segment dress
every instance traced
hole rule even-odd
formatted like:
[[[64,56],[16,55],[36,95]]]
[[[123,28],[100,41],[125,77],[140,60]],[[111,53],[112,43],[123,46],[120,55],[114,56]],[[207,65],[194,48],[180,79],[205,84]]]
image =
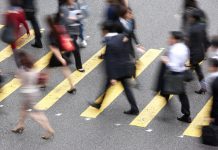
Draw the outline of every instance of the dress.
[[[71,52],[66,52],[61,50],[60,49],[60,45],[59,47],[58,41],[56,37],[53,33],[50,33],[49,36],[49,45],[50,45],[57,48],[59,50],[60,50],[60,54],[61,53],[63,58],[66,60],[67,64],[68,65],[72,64],[72,61],[70,60]],[[55,55],[54,53],[53,53],[50,59],[48,66],[49,68],[58,67],[63,67],[63,65],[58,59]]]

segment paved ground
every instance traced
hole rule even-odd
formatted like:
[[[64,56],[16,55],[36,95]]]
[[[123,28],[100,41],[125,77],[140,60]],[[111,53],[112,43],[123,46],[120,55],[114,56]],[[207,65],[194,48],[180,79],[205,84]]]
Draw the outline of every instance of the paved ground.
[[[199,115],[192,125],[180,123],[175,118],[180,115],[180,105],[177,97],[173,97],[167,106],[160,97],[154,95],[151,89],[154,81],[158,65],[159,58],[162,48],[166,48],[166,39],[169,31],[179,29],[180,22],[178,15],[180,12],[181,0],[172,0],[174,1],[160,0],[151,1],[145,0],[138,0],[130,1],[130,4],[134,11],[137,22],[138,35],[140,40],[148,51],[142,58],[143,64],[140,71],[139,79],[142,85],[141,90],[134,90],[138,104],[142,113],[136,118],[124,115],[123,111],[129,108],[128,104],[125,97],[122,93],[122,89],[118,86],[111,90],[103,112],[98,111],[88,108],[87,101],[94,101],[104,81],[101,61],[94,56],[101,48],[100,37],[98,26],[102,19],[104,6],[104,0],[87,0],[90,7],[91,17],[85,21],[86,35],[90,36],[88,42],[89,46],[81,51],[83,62],[88,61],[91,65],[85,65],[86,73],[82,74],[75,72],[71,75],[77,83],[78,93],[74,96],[65,93],[66,91],[64,79],[59,70],[51,70],[52,75],[49,86],[42,94],[39,100],[38,106],[46,111],[48,117],[56,132],[54,139],[47,141],[40,140],[40,136],[43,131],[38,125],[31,120],[27,120],[27,127],[25,131],[22,135],[15,135],[9,131],[16,123],[18,117],[19,103],[22,97],[19,94],[19,85],[10,73],[16,71],[13,58],[10,54],[10,49],[3,43],[0,44],[0,68],[8,74],[3,88],[3,92],[0,96],[1,105],[0,112],[1,123],[0,124],[0,150],[98,150],[102,149],[119,150],[141,149],[158,150],[213,150],[214,148],[202,145],[199,141],[199,134],[198,125],[202,124],[202,119],[197,119],[203,115]],[[187,90],[191,105],[192,117],[195,118],[202,108],[208,110],[205,106],[209,98],[208,94],[201,96],[194,94],[194,90],[199,88],[197,82],[193,81],[187,85]],[[210,35],[217,34],[218,26],[217,0],[199,0],[201,6],[208,14],[210,21],[210,26],[209,31]],[[44,22],[45,16],[56,11],[57,5],[55,0],[38,0],[39,10],[39,16],[41,27],[45,29],[43,36],[45,45],[47,28]],[[43,62],[48,59],[47,54],[49,49],[45,47],[41,50],[33,49],[30,45],[32,41],[24,37],[23,42],[27,43],[22,48],[35,56],[39,64],[40,69],[46,68]],[[1,0],[0,11],[2,13],[6,5],[6,0]],[[202,66],[206,68],[206,62]],[[74,65],[71,70],[75,71]],[[184,132],[188,128],[189,132]],[[9,56],[5,59],[3,56]]]

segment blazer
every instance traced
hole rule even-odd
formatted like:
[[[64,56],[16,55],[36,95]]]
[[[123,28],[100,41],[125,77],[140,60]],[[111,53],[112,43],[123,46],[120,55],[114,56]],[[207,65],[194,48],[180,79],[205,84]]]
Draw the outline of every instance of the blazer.
[[[121,34],[119,34],[111,37],[107,37],[105,42],[106,44],[105,60],[106,70],[107,75],[109,79],[110,79],[131,78],[135,73],[135,61],[131,53],[132,49],[130,42],[123,42],[125,35]]]
[[[190,50],[190,61],[192,65],[194,65],[200,62],[204,59],[206,50],[209,46],[209,42],[206,31],[206,25],[202,23],[195,23],[191,25],[188,34],[188,39],[187,44]]]

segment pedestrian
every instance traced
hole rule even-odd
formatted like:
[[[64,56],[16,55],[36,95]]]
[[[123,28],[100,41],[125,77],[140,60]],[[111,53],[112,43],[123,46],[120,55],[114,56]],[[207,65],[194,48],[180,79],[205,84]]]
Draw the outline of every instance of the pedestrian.
[[[35,5],[35,0],[21,0],[22,2],[22,8],[24,9],[27,20],[30,21],[31,24],[35,34],[35,42],[36,43],[32,44],[32,47],[38,48],[42,48],[43,47],[41,39],[42,37],[40,30],[40,27],[36,16],[37,12],[36,3]]]
[[[114,23],[110,21],[107,21],[102,24],[102,33],[104,37],[106,49],[105,56],[104,55],[105,62],[105,66],[107,77],[107,79],[104,90],[104,95],[101,100],[95,103],[93,103],[90,105],[98,109],[99,109],[104,101],[104,98],[108,89],[110,86],[114,86],[119,80],[124,88],[124,89],[127,99],[131,106],[131,110],[123,112],[126,114],[133,115],[138,115],[139,111],[133,94],[130,86],[128,82],[128,80],[134,76],[135,72],[135,63],[134,59],[131,54],[132,48],[130,43],[128,39],[125,35],[114,32]]]
[[[65,26],[61,25],[59,25],[59,22],[58,17],[55,17],[55,19],[51,16],[50,15],[47,19],[47,21],[51,31],[50,32],[48,37],[49,41],[49,46],[53,54],[52,55],[49,62],[48,67],[50,68],[61,67],[63,75],[67,78],[69,82],[70,88],[68,91],[68,93],[72,94],[76,94],[76,88],[75,88],[72,80],[70,77],[71,71],[69,67],[70,64],[72,63],[70,59],[71,53],[71,52],[64,51],[61,46],[62,43],[59,40],[59,36],[61,35],[58,35],[57,30],[62,30],[61,28],[62,26],[65,30]]]
[[[2,35],[2,39],[10,39],[8,42],[9,45],[10,43],[14,54],[14,56],[17,67],[20,67],[19,59],[17,55],[18,50],[17,49],[16,42],[20,35],[21,30],[20,26],[22,25],[25,27],[27,35],[29,36],[30,34],[28,24],[27,24],[25,16],[24,11],[20,6],[20,4],[18,0],[10,0],[9,3],[9,7],[6,12],[5,15],[5,27]]]
[[[196,73],[198,77],[199,82],[201,83],[204,79],[204,75],[201,68],[199,63],[203,61],[205,57],[205,53],[209,46],[209,41],[207,35],[206,27],[204,23],[203,25],[200,20],[201,16],[200,17],[200,12],[197,10],[193,10],[190,14],[188,18],[190,25],[190,27],[187,38],[187,44],[190,50],[190,64],[192,69],[195,70]],[[195,93],[200,94],[206,93],[204,91],[198,90],[200,91],[195,91]]]
[[[19,55],[21,66],[18,72],[17,76],[21,81],[22,86],[21,87],[21,93],[23,97],[23,99],[21,105],[20,114],[18,123],[14,129],[12,129],[12,132],[17,133],[21,133],[24,131],[25,127],[25,119],[26,121],[28,115],[42,126],[46,131],[46,133],[41,137],[44,139],[49,139],[54,135],[54,131],[49,122],[47,118],[43,112],[38,110],[33,107],[36,102],[36,101],[39,97],[40,93],[40,91],[38,87],[38,81],[40,73],[36,71],[33,67],[33,60],[30,55],[24,52],[19,52]]]
[[[80,48],[77,42],[78,37],[80,34],[80,20],[83,19],[83,15],[81,13],[81,9],[80,11],[78,4],[74,1],[76,0],[66,0],[64,4],[60,7],[59,13],[60,17],[60,23],[64,25],[67,29],[71,37],[76,48],[75,52],[74,50],[73,53],[75,58],[76,66],[77,70],[80,72],[85,72],[85,71],[82,66],[82,64],[80,52]]]
[[[189,58],[189,51],[188,47],[184,44],[184,37],[182,33],[183,32],[176,31],[172,31],[168,40],[169,46],[170,46],[165,55],[166,56],[162,56],[161,68],[159,74],[157,85],[156,89],[155,90],[156,92],[160,92],[161,97],[162,96],[168,101],[170,97],[170,94],[178,95],[182,106],[181,107],[181,111],[183,115],[184,116],[176,118],[180,121],[188,123],[191,123],[191,117],[189,101],[185,90],[184,79],[185,70],[186,70],[185,64],[186,62]]]

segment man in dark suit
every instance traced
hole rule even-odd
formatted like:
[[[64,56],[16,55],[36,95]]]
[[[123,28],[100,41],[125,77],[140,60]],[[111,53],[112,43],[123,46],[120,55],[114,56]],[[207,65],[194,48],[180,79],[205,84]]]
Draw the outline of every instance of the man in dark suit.
[[[200,66],[199,63],[204,60],[205,56],[205,52],[206,50],[209,46],[209,41],[207,37],[206,26],[204,23],[201,23],[201,14],[199,10],[193,10],[190,14],[189,18],[188,18],[191,25],[188,33],[187,42],[188,47],[189,45],[190,53],[190,62],[191,66],[196,72],[198,76],[199,81],[201,82],[204,78],[204,76]],[[201,91],[195,91],[196,93],[200,94],[203,92]]]
[[[35,43],[31,45],[34,47],[37,48],[42,48],[43,46],[42,47],[41,36],[42,38],[39,25],[36,17],[36,13],[37,11],[35,5],[35,0],[21,0],[22,2],[22,6],[25,12],[25,13],[27,20],[29,20],[34,30],[35,36]]]
[[[131,110],[123,112],[126,114],[133,115],[138,115],[139,111],[133,94],[131,88],[128,83],[128,79],[129,79],[134,76],[135,72],[135,62],[133,57],[131,53],[132,53],[132,49],[131,44],[126,36],[122,34],[114,33],[115,30],[116,32],[116,27],[118,27],[118,25],[114,25],[114,23],[109,21],[107,21],[102,25],[102,29],[105,40],[106,50],[104,58],[105,62],[105,67],[107,75],[107,79],[105,88],[104,89],[104,94],[106,93],[107,89],[111,86],[112,86],[118,81],[120,81],[124,88],[125,93],[129,102],[131,106]],[[90,105],[98,109],[100,108],[102,103],[103,103],[104,98],[105,94],[99,103],[93,103]]]

